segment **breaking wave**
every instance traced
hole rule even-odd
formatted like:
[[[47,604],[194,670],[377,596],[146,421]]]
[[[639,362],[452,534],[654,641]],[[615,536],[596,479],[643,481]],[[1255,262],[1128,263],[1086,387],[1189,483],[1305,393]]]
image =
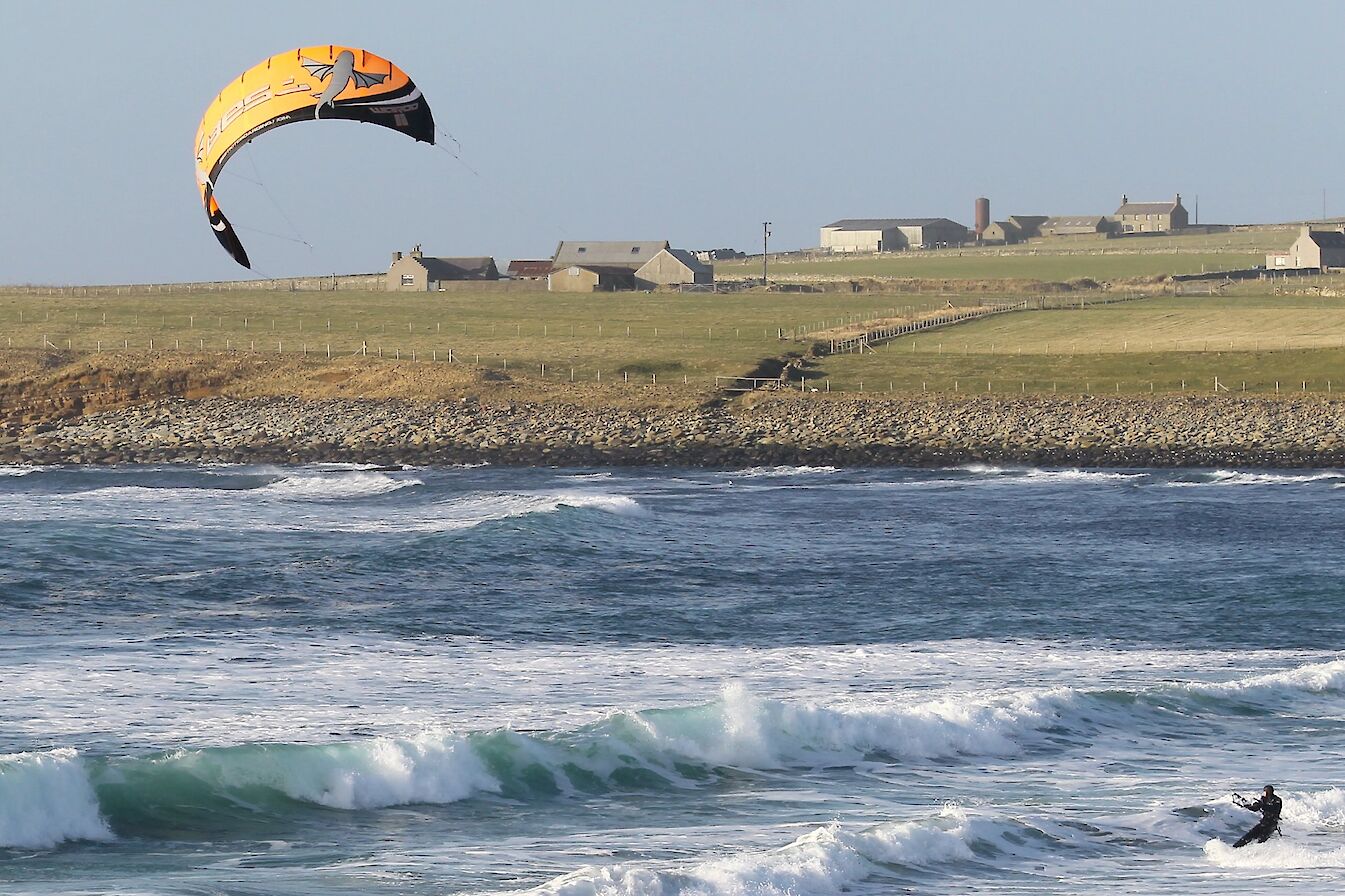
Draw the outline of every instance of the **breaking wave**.
[[[81,759],[73,749],[64,748],[51,751],[0,755],[0,848],[50,848],[68,840],[108,840],[113,836],[100,812],[99,805]]]
[[[1345,473],[1334,471],[1318,471],[1299,474],[1279,473],[1247,472],[1223,470],[1217,470],[1198,480],[1175,480],[1166,484],[1170,487],[1275,485],[1285,484],[1290,485],[1344,479]]]
[[[817,828],[779,849],[740,852],[691,864],[585,866],[524,892],[533,896],[626,896],[637,893],[652,896],[742,894],[842,893],[867,880],[885,878],[895,884],[902,872],[965,868],[1007,857],[1044,854],[1067,844],[1054,834],[1017,821],[971,815],[958,807],[946,807],[938,816],[924,821],[888,823],[857,830],[836,823]]]

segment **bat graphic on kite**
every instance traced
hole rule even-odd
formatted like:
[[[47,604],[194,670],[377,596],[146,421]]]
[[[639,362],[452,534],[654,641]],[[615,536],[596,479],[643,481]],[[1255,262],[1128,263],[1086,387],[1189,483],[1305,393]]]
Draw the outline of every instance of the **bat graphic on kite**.
[[[251,68],[227,85],[207,108],[196,136],[196,176],[206,214],[219,242],[239,264],[250,269],[250,261],[234,229],[220,209],[214,197],[215,180],[233,153],[262,133],[285,124],[322,119],[346,119],[383,126],[430,144],[436,142],[433,115],[422,93],[406,73],[386,59],[362,49],[328,45],[302,48],[276,55]]]

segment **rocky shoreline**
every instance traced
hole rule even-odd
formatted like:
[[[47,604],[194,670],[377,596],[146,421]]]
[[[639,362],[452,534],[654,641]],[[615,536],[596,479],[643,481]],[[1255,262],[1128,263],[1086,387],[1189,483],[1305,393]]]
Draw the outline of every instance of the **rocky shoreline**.
[[[962,398],[916,396],[870,399],[760,395],[743,402],[696,409],[604,409],[557,403],[416,402],[384,399],[223,398],[173,399],[0,431],[0,464],[268,463],[340,462],[431,465],[473,463],[556,466],[674,466],[731,468],[783,464],[850,466],[924,466],[984,462],[1049,466],[1294,468],[1345,466],[1345,400],[1311,396],[1281,398],[1199,396],[1139,398],[1030,396]]]

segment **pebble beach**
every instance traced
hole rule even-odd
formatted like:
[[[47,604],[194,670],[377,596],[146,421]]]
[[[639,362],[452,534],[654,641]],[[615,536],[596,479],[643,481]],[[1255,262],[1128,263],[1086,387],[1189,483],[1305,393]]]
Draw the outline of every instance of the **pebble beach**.
[[[773,464],[853,466],[925,466],[977,462],[1126,467],[1223,466],[1270,468],[1345,466],[1345,401],[1322,397],[1161,396],[1153,398],[1083,396],[834,398],[763,395],[715,406],[675,409],[594,408],[558,402],[537,403],[282,397],[171,399],[0,430],[0,464],[257,463],[359,462],[384,464],[635,465],[733,468]]]

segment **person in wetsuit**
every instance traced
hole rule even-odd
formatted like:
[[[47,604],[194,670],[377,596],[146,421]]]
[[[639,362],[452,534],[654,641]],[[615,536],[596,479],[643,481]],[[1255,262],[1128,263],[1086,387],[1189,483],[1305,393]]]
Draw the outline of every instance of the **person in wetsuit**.
[[[1254,840],[1259,843],[1264,843],[1278,831],[1282,804],[1282,799],[1275,794],[1273,785],[1266,785],[1260,798],[1252,802],[1247,801],[1235,794],[1235,801],[1242,808],[1261,813],[1262,819],[1233,845],[1236,849],[1245,846]]]

